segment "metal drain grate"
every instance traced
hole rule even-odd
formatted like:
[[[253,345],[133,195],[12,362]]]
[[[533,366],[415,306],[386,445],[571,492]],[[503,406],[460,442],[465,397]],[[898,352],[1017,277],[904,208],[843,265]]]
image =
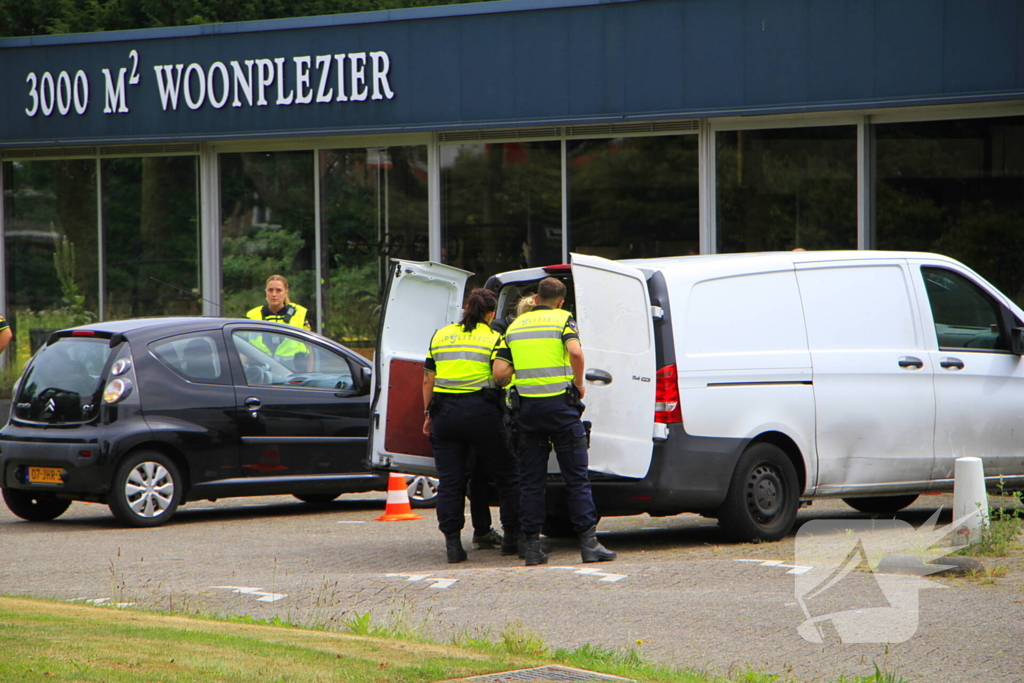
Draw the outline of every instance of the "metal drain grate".
[[[486,683],[514,683],[548,681],[594,682],[603,681],[633,681],[629,679],[590,671],[555,665],[551,665],[528,669],[510,671],[472,677],[462,680]]]

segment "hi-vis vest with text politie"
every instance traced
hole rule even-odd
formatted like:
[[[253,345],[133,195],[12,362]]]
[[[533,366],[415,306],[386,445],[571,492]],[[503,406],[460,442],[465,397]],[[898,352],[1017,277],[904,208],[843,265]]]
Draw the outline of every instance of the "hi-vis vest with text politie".
[[[268,313],[264,315],[265,306],[256,307],[247,312],[247,318],[257,320],[263,320],[282,323],[302,329],[309,329],[307,322],[307,309],[301,305],[289,303],[278,314]],[[305,344],[286,338],[282,338],[264,334],[265,339],[258,338],[250,341],[253,345],[272,356],[288,358],[307,351]]]
[[[506,331],[504,343],[511,351],[515,374],[515,387],[520,396],[537,398],[561,395],[569,388],[574,377],[563,338],[571,314],[565,309],[545,309],[529,311],[515,319]]]
[[[461,324],[456,323],[437,330],[433,335],[427,357],[433,360],[436,373],[434,391],[441,393],[467,393],[497,386],[492,378],[491,361],[500,336],[486,324],[481,322],[476,325],[471,332],[465,332]]]

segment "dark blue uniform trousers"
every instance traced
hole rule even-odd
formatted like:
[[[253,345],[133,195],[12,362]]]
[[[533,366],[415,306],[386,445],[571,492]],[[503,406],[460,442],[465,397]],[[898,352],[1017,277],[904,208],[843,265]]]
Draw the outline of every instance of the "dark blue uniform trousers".
[[[481,460],[497,486],[500,498],[500,519],[505,533],[516,535],[519,530],[519,474],[515,456],[509,448],[505,436],[500,405],[486,398],[479,391],[466,394],[434,394],[441,397],[433,411],[431,439],[439,482],[436,510],[440,532],[447,534],[461,531],[465,523],[465,492],[471,451],[475,449],[476,458]]]
[[[598,517],[593,500],[588,472],[588,454],[585,429],[581,421],[579,409],[568,404],[565,395],[545,398],[522,398],[517,417],[517,425],[519,432],[518,452],[521,484],[521,530],[528,535],[540,533],[546,516],[545,494],[547,481],[547,465],[551,446],[553,445],[564,482],[570,518],[576,532],[584,531],[597,524]]]

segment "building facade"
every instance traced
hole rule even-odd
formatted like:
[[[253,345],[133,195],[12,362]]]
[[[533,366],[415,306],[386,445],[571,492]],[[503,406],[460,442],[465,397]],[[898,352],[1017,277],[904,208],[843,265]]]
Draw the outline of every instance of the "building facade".
[[[622,258],[790,249],[909,249],[941,252],[962,260],[1020,302],[1024,294],[1024,0],[504,0],[488,3],[251,23],[0,40],[0,174],[2,178],[0,296],[17,335],[17,353],[27,358],[30,330],[65,326],[74,315],[106,319],[169,314],[241,314],[261,302],[263,281],[274,272],[289,277],[292,298],[313,310],[319,331],[355,346],[371,345],[388,259],[440,260],[476,273],[476,284],[498,271],[567,261],[570,251]]]

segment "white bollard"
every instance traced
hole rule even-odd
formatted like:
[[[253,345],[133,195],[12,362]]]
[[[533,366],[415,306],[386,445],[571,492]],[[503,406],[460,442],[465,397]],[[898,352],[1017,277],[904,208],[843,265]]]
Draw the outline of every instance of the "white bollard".
[[[963,457],[955,459],[953,517],[957,526],[954,531],[953,546],[968,546],[980,542],[983,529],[988,527],[989,519],[989,509],[985,484],[983,465],[981,459],[976,457]]]

